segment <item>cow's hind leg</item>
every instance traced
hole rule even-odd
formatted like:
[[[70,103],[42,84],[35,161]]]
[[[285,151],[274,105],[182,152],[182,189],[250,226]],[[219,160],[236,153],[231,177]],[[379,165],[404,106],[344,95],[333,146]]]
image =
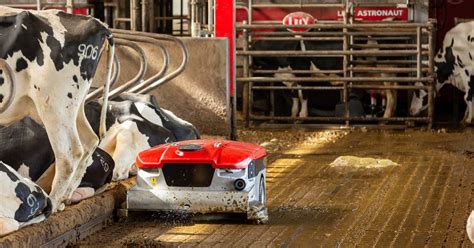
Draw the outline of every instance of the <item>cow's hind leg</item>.
[[[467,126],[468,125],[472,122],[473,108],[473,101],[471,91],[469,88],[468,93],[467,91],[464,98],[465,100],[466,106],[466,110],[462,123],[463,126]]]
[[[291,90],[292,102],[291,113],[291,117],[297,117],[299,110],[299,99],[297,91],[293,90]]]
[[[396,109],[397,99],[397,94],[396,90],[388,90],[384,91],[386,92],[387,103],[383,117],[386,118],[394,117]]]
[[[90,125],[85,115],[84,106],[84,102],[80,107],[78,113],[76,122],[80,140],[82,145],[82,155],[76,168],[72,176],[71,182],[66,192],[66,196],[67,196],[69,200],[72,195],[74,190],[76,190],[80,183],[85,173],[87,168],[92,162],[92,155],[99,142],[99,140],[97,136]]]
[[[39,117],[41,116],[55,156],[55,174],[52,185],[50,196],[53,206],[53,211],[56,211],[62,207],[65,200],[67,200],[68,194],[67,194],[71,187],[76,170],[84,155],[84,150],[78,130],[76,122],[80,105],[75,102],[64,103],[57,98],[52,98],[49,105],[40,105],[37,109]],[[62,104],[66,108],[58,108],[52,109],[47,106],[61,106]],[[56,100],[59,102],[51,102]]]
[[[303,92],[302,90],[298,90],[298,93],[299,99],[301,103],[301,109],[299,113],[299,117],[308,117],[308,107],[307,105],[308,101],[307,92]]]

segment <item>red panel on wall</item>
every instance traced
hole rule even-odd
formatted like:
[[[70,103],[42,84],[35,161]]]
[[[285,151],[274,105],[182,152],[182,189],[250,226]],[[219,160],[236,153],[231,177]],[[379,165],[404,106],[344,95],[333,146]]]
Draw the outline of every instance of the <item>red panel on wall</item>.
[[[230,0],[215,0],[215,37],[227,37],[229,46],[228,57],[230,92],[230,96],[234,96],[233,95],[235,84],[234,62],[235,60],[234,46],[235,40],[235,28],[234,24],[235,22],[234,1]]]

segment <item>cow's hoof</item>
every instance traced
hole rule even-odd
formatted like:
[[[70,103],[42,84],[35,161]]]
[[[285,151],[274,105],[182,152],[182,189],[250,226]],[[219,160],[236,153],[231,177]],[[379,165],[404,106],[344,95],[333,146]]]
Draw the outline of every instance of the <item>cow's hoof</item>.
[[[95,194],[95,190],[93,188],[87,187],[80,187],[82,188],[77,188],[73,193],[69,201],[74,204],[75,203],[77,203],[87,198],[91,197]]]

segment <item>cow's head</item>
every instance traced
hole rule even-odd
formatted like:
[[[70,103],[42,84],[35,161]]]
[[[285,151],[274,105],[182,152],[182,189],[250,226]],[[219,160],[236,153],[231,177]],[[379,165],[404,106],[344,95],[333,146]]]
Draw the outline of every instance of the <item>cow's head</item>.
[[[424,89],[418,89],[420,90],[415,90],[413,95],[409,112],[410,112],[410,115],[415,116],[419,115],[422,112],[428,108],[428,92]],[[425,85],[419,82],[418,82],[414,84],[416,85],[414,86],[423,86]]]
[[[450,40],[445,40],[442,48],[438,52],[434,60],[434,70],[436,74],[437,79],[435,87],[436,91],[434,92],[436,93],[447,83],[449,83],[453,76],[455,71],[456,59],[453,50],[455,40],[453,38]],[[415,116],[420,114],[420,113],[428,108],[428,92],[424,89],[420,89],[414,91],[412,98],[410,109],[410,115]],[[415,86],[423,86],[423,83],[416,83]],[[460,61],[457,62],[460,63]]]

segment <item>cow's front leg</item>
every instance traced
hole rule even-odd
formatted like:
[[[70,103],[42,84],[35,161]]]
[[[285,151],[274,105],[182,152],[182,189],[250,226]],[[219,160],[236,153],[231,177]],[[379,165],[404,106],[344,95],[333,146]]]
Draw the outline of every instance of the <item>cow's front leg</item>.
[[[299,99],[301,103],[301,109],[299,113],[299,117],[308,117],[308,108],[307,104],[308,100],[306,94],[302,90],[298,90],[298,93]]]
[[[397,100],[397,94],[396,90],[386,90],[386,93],[387,103],[383,117],[386,118],[394,117],[395,115]]]

